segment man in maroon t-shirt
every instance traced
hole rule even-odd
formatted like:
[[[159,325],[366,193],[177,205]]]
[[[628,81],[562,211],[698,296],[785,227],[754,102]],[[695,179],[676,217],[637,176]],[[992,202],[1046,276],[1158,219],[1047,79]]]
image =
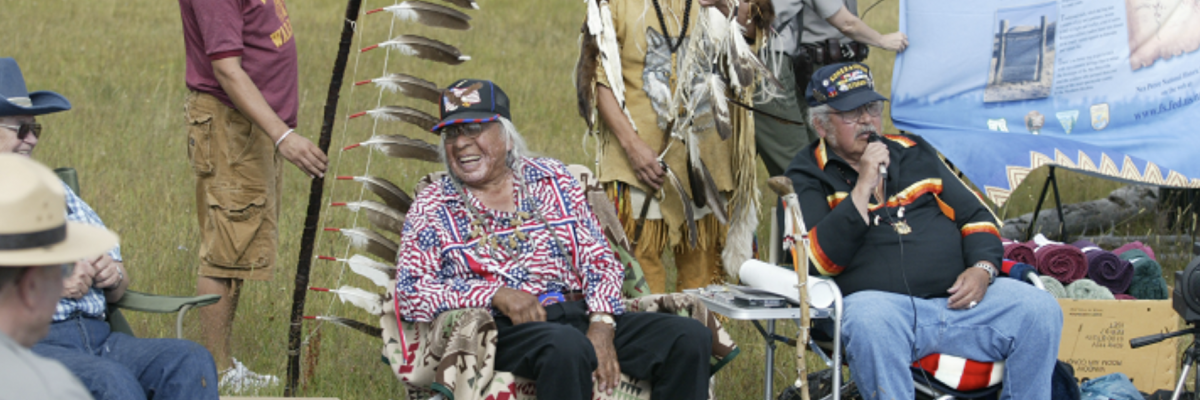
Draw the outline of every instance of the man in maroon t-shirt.
[[[243,280],[271,280],[278,241],[277,225],[280,201],[282,158],[292,162],[308,176],[323,176],[328,162],[325,153],[297,131],[298,75],[296,44],[284,0],[179,0],[186,48],[186,83],[191,92],[186,102],[189,158],[196,176],[197,210],[200,232],[198,294],[220,294],[222,298],[218,304],[201,309],[204,341],[222,372],[232,367],[233,375],[241,375],[246,369],[232,359],[229,348],[232,324]]]

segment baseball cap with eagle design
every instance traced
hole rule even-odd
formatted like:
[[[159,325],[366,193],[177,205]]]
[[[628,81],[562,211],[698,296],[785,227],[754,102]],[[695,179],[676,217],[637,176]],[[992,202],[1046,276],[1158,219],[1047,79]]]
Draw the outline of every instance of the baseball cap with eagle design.
[[[500,117],[511,120],[510,104],[509,99],[505,92],[491,81],[470,79],[461,79],[443,90],[439,107],[441,121],[430,130],[435,133],[439,133],[445,127],[458,124],[483,123],[495,121]]]

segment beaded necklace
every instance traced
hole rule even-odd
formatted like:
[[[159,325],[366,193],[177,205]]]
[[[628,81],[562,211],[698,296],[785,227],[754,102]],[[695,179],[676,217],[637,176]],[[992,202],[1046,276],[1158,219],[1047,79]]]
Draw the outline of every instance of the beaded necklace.
[[[533,203],[530,212],[520,211],[521,201],[517,202],[516,218],[510,219],[509,226],[515,230],[507,242],[500,241],[488,221],[494,221],[499,219],[490,210],[486,211],[478,209],[470,200],[461,182],[456,178],[452,177],[451,181],[462,202],[466,205],[468,212],[471,216],[469,240],[479,238],[475,246],[482,252],[486,252],[494,258],[501,259],[496,255],[503,255],[506,259],[516,260],[515,254],[529,237],[520,228],[528,220],[535,218],[541,223],[553,240],[553,244],[561,255],[566,258],[569,268],[579,276],[579,272],[572,257],[565,251],[565,247],[545,217],[540,210],[541,203],[538,198],[530,195],[523,177],[525,163],[524,159],[518,171],[513,171],[513,179],[517,185],[521,198]]]

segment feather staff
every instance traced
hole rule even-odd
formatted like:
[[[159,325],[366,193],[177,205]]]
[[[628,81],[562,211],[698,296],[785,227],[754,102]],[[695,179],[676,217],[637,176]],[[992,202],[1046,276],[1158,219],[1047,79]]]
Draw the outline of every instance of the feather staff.
[[[361,210],[365,210],[369,221],[373,225],[377,227],[394,233],[398,235],[402,233],[405,220],[405,215],[381,203],[369,200],[365,200],[357,202],[337,202],[331,203],[331,207],[344,206],[354,212]]]
[[[419,160],[437,163],[440,159],[437,149],[434,145],[424,141],[397,134],[393,135],[378,135],[371,138],[369,140],[345,147],[343,151],[366,145],[386,154],[390,157]]]
[[[284,392],[285,397],[295,396],[300,376],[300,357],[303,332],[301,323],[305,305],[309,278],[320,213],[324,204],[323,197],[325,182],[323,176],[311,180],[308,204],[304,221],[294,281],[292,305],[289,317],[290,324],[288,332],[287,362]],[[355,29],[361,8],[362,0],[348,0],[344,16],[342,30],[328,88],[318,146],[322,153],[328,153],[335,120],[347,62],[353,41]]]
[[[342,286],[337,289],[332,289],[317,287],[308,288],[313,291],[326,292],[337,294],[342,303],[349,303],[365,310],[370,314],[378,316],[384,313],[383,303],[384,299],[383,296],[350,286]]]
[[[382,338],[382,328],[358,321],[346,318],[327,316],[304,316],[303,319],[326,321],[353,329],[376,338]]]
[[[463,13],[451,8],[418,0],[409,0],[396,5],[390,6],[369,11],[365,14],[371,14],[384,11],[392,13],[396,19],[403,21],[414,21],[428,26],[442,28],[458,30],[469,30],[471,17]]]
[[[372,83],[381,88],[393,92],[398,92],[408,97],[428,101],[436,105],[440,102],[441,90],[435,83],[409,75],[397,73],[392,73],[379,78],[361,81],[354,84],[357,86]]]
[[[336,180],[352,180],[360,183],[368,190],[379,196],[385,204],[403,213],[407,213],[414,199],[397,186],[384,178],[369,176],[337,176]]]
[[[335,228],[325,228],[326,231],[336,231],[341,233],[349,239],[354,247],[365,250],[369,253],[378,257],[387,262],[395,262],[397,258],[398,248],[397,244],[376,232],[363,228],[347,228],[343,229]]]
[[[416,35],[401,35],[388,41],[364,48],[359,52],[365,52],[380,47],[395,49],[404,54],[431,61],[440,62],[451,65],[457,65],[469,60],[469,56],[462,54],[460,50],[448,44],[435,40]]]
[[[396,274],[396,267],[373,260],[363,255],[355,254],[349,259],[340,259],[328,256],[317,256],[317,259],[341,262],[345,263],[350,267],[352,271],[370,280],[378,286],[386,288],[393,286],[391,283]]]
[[[382,107],[349,115],[350,119],[357,118],[365,115],[369,115],[378,120],[406,122],[420,127],[426,131],[430,131],[440,120],[427,113],[410,107],[402,106],[384,106]]]

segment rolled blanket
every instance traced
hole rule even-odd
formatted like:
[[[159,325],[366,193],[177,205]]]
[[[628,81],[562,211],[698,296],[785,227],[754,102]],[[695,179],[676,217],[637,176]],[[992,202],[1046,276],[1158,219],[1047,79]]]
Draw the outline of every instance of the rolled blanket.
[[[1132,263],[1134,267],[1134,275],[1132,283],[1127,293],[1139,299],[1146,300],[1164,300],[1170,297],[1165,279],[1162,276],[1161,266],[1145,252],[1139,249],[1131,249],[1122,253],[1119,257]]]
[[[1031,265],[1010,260],[1003,260],[1001,269],[1003,273],[1011,278],[1016,279],[1028,284],[1032,284],[1027,277],[1029,273],[1033,273],[1037,276],[1036,268]]]
[[[1085,240],[1080,240],[1071,245],[1077,247],[1084,253],[1088,265],[1087,278],[1102,286],[1108,288],[1111,293],[1125,293],[1131,284],[1134,272],[1131,264],[1121,259],[1114,254],[1098,247],[1095,243]]]
[[[1118,249],[1113,250],[1113,253],[1119,256],[1125,252],[1129,250],[1140,250],[1144,252],[1150,259],[1157,260],[1154,252],[1150,246],[1146,245],[1139,241],[1132,242],[1117,248]]]
[[[1137,299],[1133,296],[1128,294],[1122,293],[1118,294],[1114,294],[1114,298],[1117,300],[1135,300]]]
[[[1004,244],[1003,258],[1013,260],[1022,263],[1032,265],[1036,265],[1036,259],[1034,250],[1036,246],[1032,243],[1026,243],[1014,242]]]
[[[1039,278],[1042,282],[1047,292],[1053,295],[1057,299],[1069,298],[1065,289],[1061,282],[1054,278],[1049,276],[1040,276]]]
[[[1086,276],[1088,268],[1087,260],[1080,249],[1070,245],[1056,244],[1049,244],[1039,247],[1035,252],[1036,261],[1034,264],[1040,274],[1054,277],[1064,284],[1068,284]]]
[[[1089,279],[1079,279],[1066,286],[1065,289],[1069,297],[1075,299],[1113,300],[1114,296],[1110,290],[1103,286]]]

